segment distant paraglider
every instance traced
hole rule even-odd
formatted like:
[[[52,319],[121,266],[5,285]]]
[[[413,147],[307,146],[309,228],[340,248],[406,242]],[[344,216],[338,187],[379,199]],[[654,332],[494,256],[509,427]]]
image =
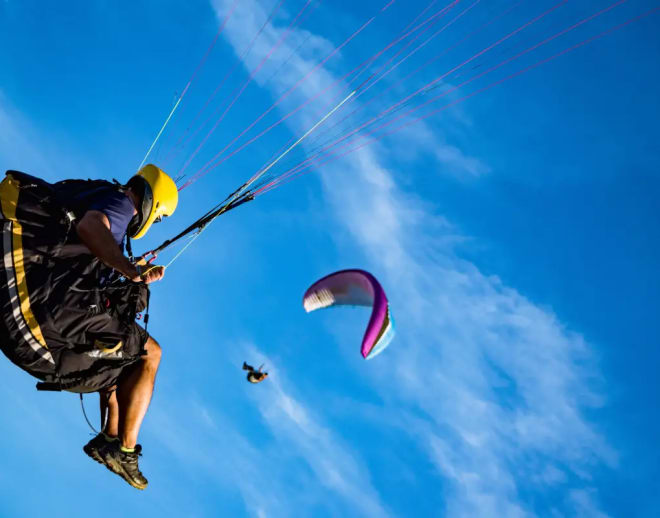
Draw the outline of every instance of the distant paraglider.
[[[336,272],[322,278],[309,287],[303,298],[303,306],[308,313],[317,309],[343,305],[361,306],[372,307],[372,313],[362,343],[361,352],[364,359],[370,359],[382,352],[390,343],[394,335],[394,324],[390,313],[388,300],[383,289],[377,279],[368,272],[357,269],[350,269]]]
[[[243,361],[243,370],[249,371],[246,377],[248,382],[253,383],[258,383],[262,381],[268,377],[268,373],[262,371],[264,366],[262,365],[257,369]]]

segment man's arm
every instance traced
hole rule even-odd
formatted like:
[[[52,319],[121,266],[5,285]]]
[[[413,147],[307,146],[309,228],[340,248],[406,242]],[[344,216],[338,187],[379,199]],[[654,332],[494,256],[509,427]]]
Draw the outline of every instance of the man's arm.
[[[108,266],[118,271],[130,280],[139,280],[140,273],[134,265],[124,256],[116,242],[110,230],[110,221],[102,211],[91,210],[86,212],[82,219],[78,223],[76,229],[81,240],[89,249],[92,253]]]

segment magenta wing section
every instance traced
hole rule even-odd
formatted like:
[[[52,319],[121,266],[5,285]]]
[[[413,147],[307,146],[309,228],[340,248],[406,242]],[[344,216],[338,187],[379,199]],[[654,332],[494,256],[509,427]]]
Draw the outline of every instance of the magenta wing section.
[[[367,271],[356,269],[349,269],[333,273],[315,282],[306,292],[303,298],[303,305],[306,311],[310,312],[318,309],[344,305],[372,307],[372,313],[362,343],[361,353],[364,358],[369,359],[375,356],[384,350],[393,338],[394,332],[394,325],[390,312],[388,300],[382,287],[376,278]]]

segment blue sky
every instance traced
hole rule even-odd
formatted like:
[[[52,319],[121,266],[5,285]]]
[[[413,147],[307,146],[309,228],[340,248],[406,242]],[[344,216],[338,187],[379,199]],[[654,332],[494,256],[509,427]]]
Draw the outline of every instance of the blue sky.
[[[140,494],[86,457],[80,448],[90,438],[75,395],[36,393],[32,379],[7,361],[0,361],[3,465],[0,475],[0,516],[15,516],[133,516],[657,516],[659,404],[658,295],[660,286],[659,139],[660,15],[656,14],[518,77],[392,136],[318,169],[219,219],[168,271],[164,282],[154,287],[150,330],[165,349],[155,396],[140,437],[145,453],[140,463],[151,484]],[[211,42],[232,1],[40,2],[3,0],[0,9],[0,165],[54,180],[73,177],[128,178],[135,170],[167,114]],[[371,0],[360,2],[320,2],[264,66],[188,168],[193,173],[384,4]],[[135,248],[151,247],[192,220],[250,176],[289,139],[304,132],[342,97],[326,95],[182,192],[179,211]],[[353,266],[373,271],[387,290],[398,332],[386,353],[366,363],[358,353],[367,311],[344,309],[305,315],[300,299],[308,284],[334,270]],[[151,158],[159,164],[269,14],[274,2],[243,0],[238,6]],[[262,129],[387,45],[429,3],[398,0],[263,120]],[[555,1],[524,2],[419,75],[376,100],[383,109],[554,5]],[[609,5],[606,1],[571,1],[445,80],[450,87]],[[454,94],[452,100],[657,6],[652,2],[632,0]],[[516,2],[483,0],[356,102],[356,107]],[[281,35],[305,2],[287,0],[211,106],[219,110]],[[262,385],[248,386],[239,367],[243,360],[266,364],[272,376]],[[314,136],[283,162],[280,173],[313,149]],[[179,153],[168,171],[174,175],[197,143]],[[95,398],[87,398],[88,411],[95,412]]]

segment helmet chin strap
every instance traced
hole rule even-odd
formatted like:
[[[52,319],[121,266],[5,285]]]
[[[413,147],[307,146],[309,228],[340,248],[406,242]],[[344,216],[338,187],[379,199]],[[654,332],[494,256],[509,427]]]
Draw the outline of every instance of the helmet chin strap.
[[[126,187],[125,193],[130,196],[134,203],[137,212],[133,217],[129,223],[127,231],[127,237],[132,237],[138,234],[141,230],[151,211],[154,200],[151,192],[151,188],[146,180],[137,175],[132,178],[140,178],[143,182],[141,195],[136,190],[134,186],[129,182]]]
[[[138,212],[131,220],[127,228],[127,235],[126,233],[127,240],[131,237],[137,234],[140,225],[140,221],[139,217],[140,215]]]

